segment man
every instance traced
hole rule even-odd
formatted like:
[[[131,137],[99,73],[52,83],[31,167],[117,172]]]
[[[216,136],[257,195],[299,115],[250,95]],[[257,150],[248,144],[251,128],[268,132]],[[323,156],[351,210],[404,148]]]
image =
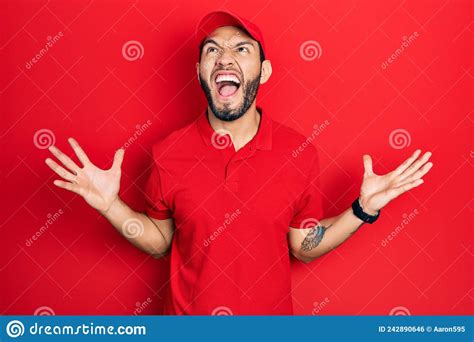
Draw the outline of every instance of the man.
[[[348,209],[336,217],[323,218],[320,190],[318,185],[319,161],[316,149],[301,134],[272,120],[269,113],[256,106],[256,97],[259,86],[267,82],[272,74],[271,62],[265,57],[265,47],[261,31],[246,20],[228,12],[213,12],[202,19],[195,34],[201,51],[196,67],[198,78],[208,101],[208,108],[196,121],[172,133],[153,147],[153,166],[145,190],[148,205],[145,213],[134,212],[118,196],[124,150],[117,150],[110,170],[102,170],[93,165],[74,138],[69,141],[83,167],[79,166],[54,146],[49,149],[69,170],[48,158],[45,162],[66,181],[55,180],[54,185],[80,194],[87,203],[104,215],[119,232],[138,248],[157,257],[170,253],[170,292],[165,304],[165,314],[292,314],[290,267],[290,253],[303,262],[309,262],[335,248],[351,236],[363,223],[375,221],[383,207],[399,195],[421,184],[422,178],[432,166],[429,151],[420,157],[421,151],[417,150],[395,170],[384,175],[375,175],[370,155],[363,155],[364,174],[359,196]]]

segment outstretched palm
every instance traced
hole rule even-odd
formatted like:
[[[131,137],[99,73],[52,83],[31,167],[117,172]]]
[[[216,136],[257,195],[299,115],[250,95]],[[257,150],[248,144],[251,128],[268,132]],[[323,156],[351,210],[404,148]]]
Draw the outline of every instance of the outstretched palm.
[[[378,175],[373,172],[372,167],[372,158],[368,155],[363,155],[364,169],[364,175],[361,187],[361,192],[360,199],[362,206],[367,213],[373,214],[382,208],[395,198],[407,191],[423,183],[422,177],[434,166],[432,162],[427,163],[432,153],[426,152],[421,158],[417,159],[422,150],[417,150],[409,158],[394,170],[384,175]]]
[[[47,158],[45,161],[48,166],[66,181],[59,180],[55,180],[54,184],[59,187],[69,190],[82,196],[89,205],[98,210],[104,212],[109,209],[113,201],[117,199],[120,186],[121,170],[121,166],[124,154],[124,150],[120,149],[115,153],[114,160],[112,167],[107,170],[103,170],[92,164],[87,156],[75,139],[69,138],[68,140],[78,158],[84,166],[80,167],[66,155],[53,145],[49,147],[50,152],[60,160],[67,169],[57,164],[54,160]]]

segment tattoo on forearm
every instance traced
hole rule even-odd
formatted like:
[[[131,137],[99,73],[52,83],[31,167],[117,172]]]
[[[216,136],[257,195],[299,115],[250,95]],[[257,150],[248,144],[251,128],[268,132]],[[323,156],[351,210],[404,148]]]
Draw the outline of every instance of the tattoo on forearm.
[[[321,225],[317,225],[311,229],[304,239],[301,244],[301,250],[306,252],[311,250],[318,246],[324,236],[325,232],[328,228],[332,226],[333,225],[330,225],[326,227]]]

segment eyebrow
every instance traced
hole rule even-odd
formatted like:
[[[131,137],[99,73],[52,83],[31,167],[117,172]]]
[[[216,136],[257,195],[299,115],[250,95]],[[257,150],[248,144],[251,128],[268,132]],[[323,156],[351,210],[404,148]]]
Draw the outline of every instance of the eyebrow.
[[[202,47],[203,47],[207,44],[214,44],[222,48],[215,40],[211,39],[207,39],[203,42]],[[242,41],[234,45],[234,47],[238,47],[244,45],[249,45],[253,47],[255,46],[249,41]]]

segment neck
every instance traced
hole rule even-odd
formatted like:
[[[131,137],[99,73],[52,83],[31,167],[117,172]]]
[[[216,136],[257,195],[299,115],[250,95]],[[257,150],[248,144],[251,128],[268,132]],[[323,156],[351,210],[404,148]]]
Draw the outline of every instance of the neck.
[[[246,112],[239,118],[233,121],[223,121],[219,119],[213,114],[212,110],[208,106],[207,115],[211,126],[215,131],[224,130],[229,131],[235,150],[237,151],[250,141],[256,134],[258,130],[261,117],[258,111],[257,112],[255,101]]]

